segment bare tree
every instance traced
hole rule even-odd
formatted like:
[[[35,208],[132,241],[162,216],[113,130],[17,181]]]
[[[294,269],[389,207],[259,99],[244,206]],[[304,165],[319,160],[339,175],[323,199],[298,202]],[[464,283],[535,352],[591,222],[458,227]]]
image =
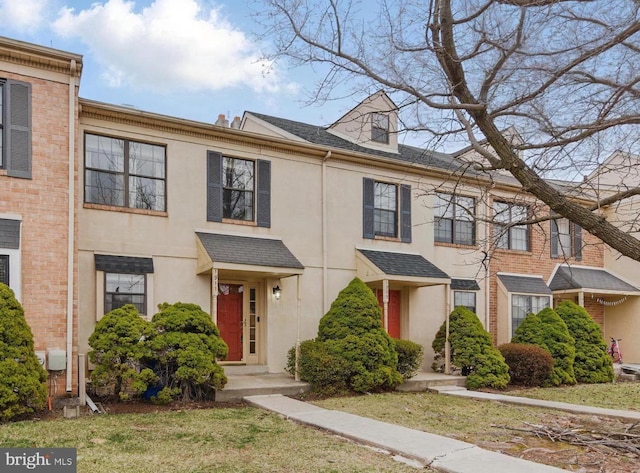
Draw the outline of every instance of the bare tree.
[[[343,81],[348,78],[361,92],[364,86],[382,88],[398,103],[404,129],[429,134],[437,140],[464,139],[481,158],[475,165],[475,169],[509,172],[520,184],[523,190],[546,204],[556,214],[567,218],[626,256],[640,262],[640,242],[631,232],[637,225],[617,226],[606,220],[600,211],[603,206],[618,205],[640,194],[638,183],[604,194],[592,192],[595,184],[585,178],[616,149],[638,155],[640,114],[640,3],[636,0],[394,0],[366,1],[346,0],[262,0],[268,6],[261,19],[268,37],[275,43],[274,58],[285,57],[297,64],[315,64],[324,74],[312,98],[322,101],[344,91]],[[574,200],[575,191],[590,192],[596,203],[588,208]],[[574,189],[552,185],[551,177],[576,181]],[[515,142],[501,130],[514,125],[521,139]],[[639,164],[630,161],[629,170]]]

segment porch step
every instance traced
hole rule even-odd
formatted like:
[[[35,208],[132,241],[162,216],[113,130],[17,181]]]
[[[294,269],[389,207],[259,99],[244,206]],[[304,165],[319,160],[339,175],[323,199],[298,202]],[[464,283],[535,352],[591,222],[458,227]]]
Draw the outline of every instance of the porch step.
[[[245,396],[280,394],[287,396],[293,396],[301,394],[305,392],[309,389],[309,384],[297,381],[290,375],[281,373],[271,374],[265,374],[241,375],[231,375],[227,374],[228,382],[224,389],[215,391],[215,402],[241,402]]]
[[[461,386],[455,385],[435,385],[430,387],[429,386],[428,391],[439,393],[443,393],[455,391],[466,391],[466,388]]]
[[[255,365],[233,364],[221,364],[227,376],[246,375],[268,374],[268,365]]]
[[[395,389],[398,391],[407,392],[420,392],[429,390],[434,387],[438,386],[449,387],[464,387],[466,382],[466,377],[432,372],[425,372],[420,372],[414,377],[406,381]]]

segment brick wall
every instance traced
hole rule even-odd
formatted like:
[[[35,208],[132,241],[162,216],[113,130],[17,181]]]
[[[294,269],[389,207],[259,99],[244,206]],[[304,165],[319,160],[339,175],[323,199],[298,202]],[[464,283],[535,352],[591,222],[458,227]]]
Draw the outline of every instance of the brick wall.
[[[557,264],[573,264],[582,266],[603,267],[604,261],[604,246],[600,240],[583,230],[582,235],[583,240],[582,259],[578,260],[571,258],[551,258],[549,238],[550,232],[550,222],[544,222],[530,227],[530,251],[516,251],[497,249],[493,252],[491,259],[490,294],[490,331],[495,343],[498,337],[497,328],[497,297],[498,285],[497,276],[498,272],[541,276],[546,283]],[[585,304],[587,310],[594,320],[602,326],[604,319],[604,307],[596,302],[585,297]]]
[[[27,321],[33,331],[36,351],[57,348],[66,350],[67,310],[68,187],[68,107],[69,85],[62,83],[13,74],[0,73],[0,77],[32,83],[32,179],[9,178],[4,171],[0,171],[0,213],[19,214],[22,218],[21,238],[22,276],[22,301]],[[77,368],[75,363],[77,340],[76,298],[74,294],[74,353],[69,355],[74,356],[73,392],[77,392]],[[62,372],[55,382],[50,383],[52,394],[65,394],[65,376]],[[77,168],[74,176],[77,182]]]

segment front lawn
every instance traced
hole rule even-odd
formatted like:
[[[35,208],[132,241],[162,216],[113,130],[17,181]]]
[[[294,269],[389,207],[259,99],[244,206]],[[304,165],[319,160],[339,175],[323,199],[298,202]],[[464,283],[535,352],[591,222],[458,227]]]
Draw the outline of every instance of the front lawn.
[[[0,425],[0,444],[4,447],[76,447],[78,456],[78,473],[103,473],[126,472],[137,473],[272,472],[399,472],[408,472],[416,469],[395,461],[388,456],[318,431],[289,422],[278,416],[258,409],[241,407],[237,408],[222,408],[143,414],[96,415],[84,416],[78,419],[43,421],[26,421]]]

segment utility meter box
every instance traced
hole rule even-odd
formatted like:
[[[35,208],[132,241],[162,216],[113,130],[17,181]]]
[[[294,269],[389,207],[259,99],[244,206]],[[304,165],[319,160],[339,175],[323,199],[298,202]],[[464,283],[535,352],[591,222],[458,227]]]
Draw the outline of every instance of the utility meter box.
[[[36,351],[35,353],[39,363],[43,368],[45,367],[46,357],[46,352],[44,351]]]
[[[47,352],[47,369],[50,371],[61,371],[66,369],[66,354],[65,350],[59,349],[48,349]]]

